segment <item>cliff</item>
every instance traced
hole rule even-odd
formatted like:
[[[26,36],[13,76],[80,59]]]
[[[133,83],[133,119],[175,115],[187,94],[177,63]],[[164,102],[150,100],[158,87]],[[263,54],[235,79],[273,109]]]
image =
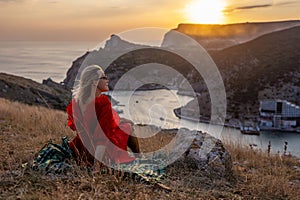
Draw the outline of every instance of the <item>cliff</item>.
[[[80,75],[80,70],[89,65],[94,64],[106,67],[105,72],[109,79],[109,85],[110,89],[116,89],[115,86],[122,76],[125,83],[118,86],[117,90],[141,89],[145,90],[163,88],[167,87],[177,89],[182,79],[176,71],[168,69],[162,67],[162,65],[171,66],[177,70],[182,74],[187,75],[192,68],[192,66],[184,59],[173,53],[164,50],[158,47],[154,47],[130,43],[113,34],[103,48],[89,52],[75,60],[70,68],[64,81],[64,85],[72,88],[76,82],[76,76]],[[147,80],[143,81],[139,77],[157,77],[158,79],[152,81],[153,83],[147,84]],[[143,70],[135,71],[129,71],[141,65],[147,65]],[[140,88],[137,86],[142,85]],[[185,66],[191,66],[188,68]]]
[[[300,25],[300,20],[295,20],[293,21],[265,22],[257,23],[241,23],[237,24],[215,25],[193,24],[180,24],[174,30],[187,35],[191,37],[201,44],[206,50],[219,50],[223,49],[243,43],[247,42],[256,38],[263,35],[274,32],[286,29]],[[162,46],[168,46],[173,45],[171,41],[175,41],[173,31],[169,31],[165,36],[163,41]]]
[[[70,101],[71,99],[71,92],[68,88],[64,86],[54,82],[50,79],[44,80],[42,84],[36,82],[25,78],[4,73],[0,73],[0,97],[8,99],[12,101],[16,101],[24,103],[31,105],[40,105],[46,107],[57,109],[64,110]]]

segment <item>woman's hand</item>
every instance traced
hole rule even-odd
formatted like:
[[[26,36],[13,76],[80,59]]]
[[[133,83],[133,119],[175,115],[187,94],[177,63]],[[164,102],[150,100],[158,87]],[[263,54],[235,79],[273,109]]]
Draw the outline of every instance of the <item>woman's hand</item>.
[[[132,127],[134,124],[134,122],[128,119],[124,118],[120,118],[120,123],[129,123]]]
[[[97,160],[101,162],[103,160],[103,156],[104,156],[106,150],[106,146],[102,145],[98,145],[96,148],[95,152],[95,156],[94,156]]]

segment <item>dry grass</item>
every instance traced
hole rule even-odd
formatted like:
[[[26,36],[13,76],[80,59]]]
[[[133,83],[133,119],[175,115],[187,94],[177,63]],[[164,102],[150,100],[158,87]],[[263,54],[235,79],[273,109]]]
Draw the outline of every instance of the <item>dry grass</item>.
[[[64,175],[45,175],[32,171],[27,167],[22,167],[22,163],[30,163],[34,156],[47,140],[52,139],[59,143],[62,136],[66,135],[72,138],[74,134],[66,125],[66,113],[39,107],[33,107],[0,99],[0,136],[1,146],[0,157],[2,161],[0,165],[0,199],[126,199],[300,199],[300,162],[294,158],[277,155],[269,156],[265,153],[238,146],[234,144],[227,144],[227,149],[231,152],[234,163],[234,180],[229,180],[209,176],[204,171],[195,170],[193,163],[177,163],[167,168],[167,177],[164,183],[174,190],[170,192],[134,180],[121,174],[115,175],[111,174],[89,173],[83,168],[76,166]],[[160,133],[150,139],[140,139],[141,149],[145,152],[155,150],[169,142],[173,136],[166,133]]]
[[[170,143],[174,143],[175,142],[171,140],[175,137],[175,134],[173,134],[162,131],[156,127],[152,126],[148,126],[138,125],[140,126],[135,126],[134,131],[136,135],[139,139],[140,148],[141,152],[147,153],[148,152],[153,152],[159,150],[164,147]]]
[[[34,154],[44,145],[46,141],[52,139],[57,142],[60,142],[61,136],[66,135],[73,138],[73,134],[66,126],[66,115],[62,112],[54,110],[50,110],[43,107],[30,106],[18,103],[13,103],[3,99],[0,99],[0,120],[1,142],[3,147],[0,152],[0,156],[4,162],[0,166],[1,171],[2,169],[7,167],[6,162],[11,159],[17,159],[21,162],[28,161],[29,158],[33,158]]]
[[[253,195],[260,199],[300,199],[300,164],[299,160],[291,156],[284,156],[280,154],[270,155],[266,152],[262,152],[259,150],[253,150],[249,147],[242,147],[238,145],[231,144],[226,147],[231,153],[233,161],[235,161],[234,166],[234,171],[240,187],[236,192],[245,195]]]

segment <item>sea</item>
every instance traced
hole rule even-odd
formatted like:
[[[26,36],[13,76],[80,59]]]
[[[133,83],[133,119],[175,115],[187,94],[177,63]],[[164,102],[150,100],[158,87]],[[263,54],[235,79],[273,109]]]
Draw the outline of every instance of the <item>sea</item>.
[[[191,97],[178,95],[175,90],[162,90],[140,91],[131,92],[125,91],[111,92],[111,96],[119,102],[114,108],[120,112],[120,116],[128,118],[139,124],[152,124],[162,128],[177,128],[184,127],[193,130],[197,130],[204,131],[223,141],[238,145],[250,146],[261,151],[267,151],[268,145],[271,142],[271,152],[275,154],[283,155],[284,152],[300,158],[300,133],[282,132],[261,132],[260,136],[254,135],[243,135],[238,129],[195,122],[177,118],[172,110],[184,105],[191,100]],[[9,41],[0,41],[0,72],[12,74],[28,78],[41,83],[42,80],[50,78],[57,82],[63,81],[66,76],[66,72],[71,66],[73,61],[88,51],[95,50],[99,45],[96,41],[72,42],[52,42]],[[287,149],[284,150],[286,144]]]
[[[98,44],[94,41],[84,42],[86,41],[78,42],[56,42],[42,41],[44,42],[36,41],[0,41],[0,71],[31,79],[41,83],[45,79],[51,78],[53,80],[57,82],[61,82],[66,76],[66,72],[71,66],[74,60],[88,51],[94,50]]]

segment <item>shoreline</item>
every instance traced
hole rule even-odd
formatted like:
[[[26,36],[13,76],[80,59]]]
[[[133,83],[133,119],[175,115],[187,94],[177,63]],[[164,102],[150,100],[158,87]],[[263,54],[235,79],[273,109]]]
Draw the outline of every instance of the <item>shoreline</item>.
[[[264,127],[260,127],[260,131],[273,132],[293,133],[297,133],[300,134],[300,130],[299,128],[291,129],[284,129],[268,127],[269,128]],[[186,116],[179,114],[175,109],[174,112],[175,116],[179,118],[179,119],[183,119],[195,122],[206,123],[208,124],[211,123],[210,121],[205,119],[197,118]],[[240,130],[240,125],[238,124],[232,124],[228,121],[230,120],[225,120],[224,124],[220,124],[216,123],[217,124],[212,123],[214,125],[218,125],[230,128],[232,128]],[[237,121],[239,119],[229,119],[232,120]]]
[[[208,123],[206,124],[212,123],[209,121],[211,120],[205,119],[197,118],[186,116],[179,114],[174,108],[174,112],[175,116],[179,118],[179,119],[183,119],[195,122],[204,123]],[[216,125],[218,125],[227,127],[236,129],[240,129],[240,126],[236,124],[237,125],[232,124],[231,125],[229,121],[225,121],[224,124],[214,123],[211,124]],[[237,119],[230,119],[233,120],[239,120]]]

